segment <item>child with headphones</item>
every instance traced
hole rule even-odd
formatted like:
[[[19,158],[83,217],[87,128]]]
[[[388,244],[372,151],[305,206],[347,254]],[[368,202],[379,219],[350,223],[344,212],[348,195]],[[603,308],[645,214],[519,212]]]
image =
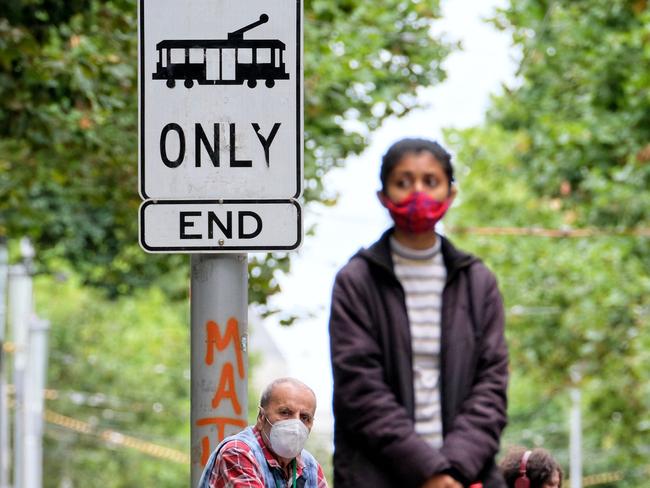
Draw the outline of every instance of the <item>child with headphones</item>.
[[[561,488],[563,475],[562,470],[559,464],[547,450],[540,448],[529,450],[523,447],[518,446],[512,448],[502,460],[499,465],[507,484],[508,488]]]

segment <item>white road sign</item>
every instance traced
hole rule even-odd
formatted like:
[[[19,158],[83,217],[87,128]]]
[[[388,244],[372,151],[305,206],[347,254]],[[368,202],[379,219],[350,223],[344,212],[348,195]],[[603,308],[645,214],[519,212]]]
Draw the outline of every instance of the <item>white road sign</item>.
[[[140,245],[149,252],[220,252],[290,250],[296,249],[300,245],[302,236],[301,221],[301,209],[297,202],[290,200],[271,200],[261,201],[235,200],[213,201],[147,201],[142,204],[140,210]]]
[[[140,193],[143,199],[281,199],[298,198],[302,191],[302,118],[301,1],[293,0],[140,0],[139,24],[140,32],[140,146],[139,159]]]

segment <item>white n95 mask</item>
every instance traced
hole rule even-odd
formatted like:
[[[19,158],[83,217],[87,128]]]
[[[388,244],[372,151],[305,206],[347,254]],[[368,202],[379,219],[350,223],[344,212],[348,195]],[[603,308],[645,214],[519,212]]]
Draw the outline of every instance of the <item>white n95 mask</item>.
[[[291,459],[296,457],[302,451],[309,434],[309,430],[300,419],[291,419],[278,421],[272,424],[265,415],[266,421],[271,425],[271,429],[269,439],[272,450],[278,455],[284,458]]]

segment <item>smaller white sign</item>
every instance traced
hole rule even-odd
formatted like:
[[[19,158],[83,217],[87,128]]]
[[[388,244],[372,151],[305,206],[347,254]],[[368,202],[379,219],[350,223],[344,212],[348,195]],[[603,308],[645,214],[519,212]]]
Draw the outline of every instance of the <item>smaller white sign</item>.
[[[265,200],[261,201],[231,200],[216,201],[176,200],[149,201],[143,203],[140,208],[140,245],[147,252],[156,253],[189,252],[187,253],[293,250],[300,246],[302,234],[301,206],[294,200]]]

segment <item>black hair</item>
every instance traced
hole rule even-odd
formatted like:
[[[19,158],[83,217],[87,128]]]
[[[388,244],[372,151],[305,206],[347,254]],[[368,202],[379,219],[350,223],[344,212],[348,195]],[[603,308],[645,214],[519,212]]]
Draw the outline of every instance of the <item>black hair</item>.
[[[530,480],[530,488],[542,488],[545,483],[550,481],[554,473],[558,473],[560,482],[559,486],[562,486],[563,473],[560,465],[547,450],[541,448],[537,448],[532,450],[526,464],[526,475]],[[509,450],[509,451],[499,464],[499,466],[504,477],[508,488],[514,488],[515,482],[520,475],[519,470],[522,458],[527,449],[525,447],[515,446]]]
[[[382,158],[380,173],[380,178],[382,186],[382,192],[385,192],[386,183],[389,176],[394,168],[406,154],[413,153],[418,154],[424,151],[430,152],[441,165],[448,178],[450,187],[454,180],[453,173],[453,167],[451,161],[451,155],[439,144],[435,141],[422,138],[406,138],[392,144]]]

